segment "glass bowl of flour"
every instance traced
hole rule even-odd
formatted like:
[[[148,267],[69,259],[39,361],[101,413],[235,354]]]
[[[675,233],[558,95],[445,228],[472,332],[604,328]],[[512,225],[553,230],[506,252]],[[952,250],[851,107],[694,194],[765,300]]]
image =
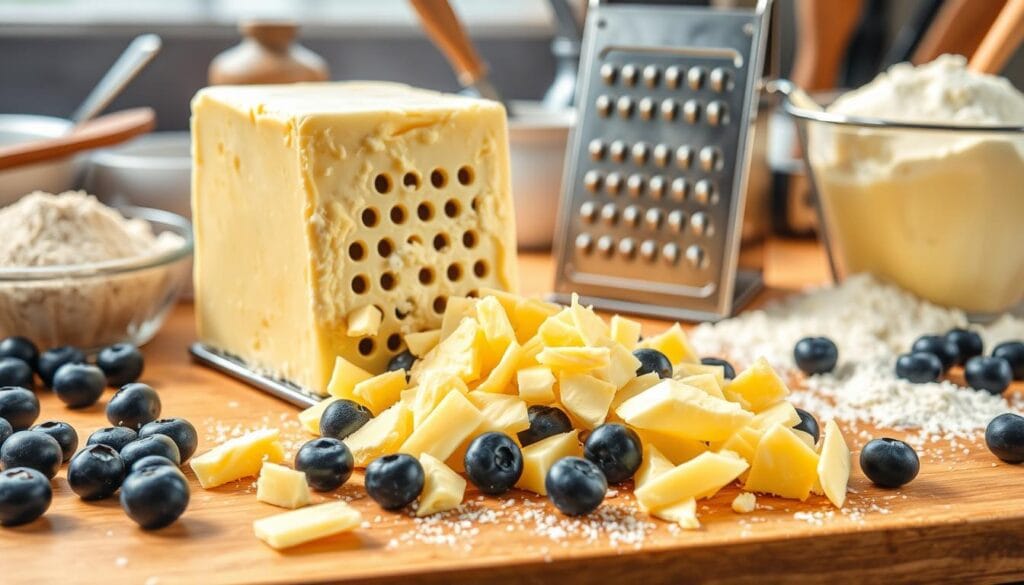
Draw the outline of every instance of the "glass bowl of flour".
[[[57,195],[37,191],[0,210],[0,330],[0,337],[19,335],[30,338],[43,349],[69,345],[91,352],[120,341],[143,345],[155,335],[191,277],[190,262],[193,245],[190,222],[170,212],[144,208],[110,208],[83,192],[68,192]]]
[[[841,96],[825,109],[791,95],[785,109],[797,122],[804,154],[815,187],[834,274],[838,280],[860,271],[872,274],[938,304],[962,309],[981,320],[1012,308],[1024,299],[1024,95],[1003,78],[970,72],[963,57],[945,56],[918,68],[908,64],[895,65],[866,86]]]

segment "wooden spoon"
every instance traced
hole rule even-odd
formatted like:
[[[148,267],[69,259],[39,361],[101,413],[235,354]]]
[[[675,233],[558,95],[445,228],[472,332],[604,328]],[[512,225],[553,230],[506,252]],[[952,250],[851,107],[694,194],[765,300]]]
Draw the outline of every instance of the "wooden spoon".
[[[912,55],[911,62],[915,65],[921,65],[929,62],[944,54],[958,54],[970,58],[975,52],[982,41],[987,31],[1005,5],[1005,0],[946,0],[937,13]]]
[[[82,151],[119,143],[138,135],[151,131],[155,126],[155,112],[150,108],[134,108],[113,113],[98,117],[76,126],[72,131],[62,136],[0,147],[0,170],[51,160],[63,158]]]
[[[969,62],[969,68],[974,71],[980,73],[996,74],[1000,72],[1024,39],[1024,0],[1009,0],[1000,12],[998,16]]]

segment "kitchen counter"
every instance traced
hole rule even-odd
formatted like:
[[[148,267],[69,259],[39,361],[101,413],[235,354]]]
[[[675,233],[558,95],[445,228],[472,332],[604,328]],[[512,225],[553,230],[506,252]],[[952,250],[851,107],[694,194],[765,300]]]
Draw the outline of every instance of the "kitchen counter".
[[[732,486],[699,506],[703,529],[689,533],[634,513],[628,488],[613,492],[599,513],[602,520],[564,520],[541,498],[522,494],[486,499],[469,490],[464,521],[414,519],[380,510],[362,491],[360,473],[335,494],[315,494],[314,502],[343,496],[364,513],[368,526],[356,531],[278,553],[253,537],[251,521],[281,511],[256,501],[252,479],[209,490],[201,490],[186,466],[193,494],[187,513],[171,527],[153,532],[140,531],[122,512],[116,499],[83,503],[69,490],[63,470],[55,480],[54,504],[42,519],[22,527],[0,530],[3,583],[38,583],[58,579],[82,583],[187,583],[367,581],[405,583],[547,582],[676,583],[698,578],[725,582],[900,582],[941,580],[1010,581],[1024,577],[1024,468],[998,464],[981,443],[960,444],[965,453],[939,463],[924,460],[920,477],[901,491],[874,489],[854,464],[847,506],[841,512],[815,496],[804,503],[765,497],[758,502],[769,507],[748,515],[736,515],[728,505],[739,490]],[[194,337],[192,307],[184,303],[175,309],[162,333],[145,348],[147,368],[142,379],[160,391],[164,416],[186,417],[200,433],[200,453],[232,434],[265,426],[281,427],[290,455],[306,439],[294,419],[298,409],[190,362],[186,349]],[[769,288],[757,302],[812,284],[827,282],[827,263],[820,247],[808,242],[776,241],[767,245],[766,276]],[[66,410],[51,393],[42,391],[42,419],[66,420],[78,430],[82,444],[90,432],[107,424],[102,412],[105,401],[81,411]],[[528,254],[520,256],[523,293],[540,295],[550,287],[554,267],[548,255]],[[645,334],[664,328],[664,322],[646,320]],[[850,436],[856,451],[861,440]]]

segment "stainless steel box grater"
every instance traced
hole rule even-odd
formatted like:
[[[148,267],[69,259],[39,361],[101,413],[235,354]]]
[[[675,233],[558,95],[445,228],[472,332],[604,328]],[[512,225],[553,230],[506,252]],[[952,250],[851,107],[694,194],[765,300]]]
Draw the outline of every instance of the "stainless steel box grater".
[[[761,288],[761,272],[739,270],[738,262],[746,185],[770,7],[769,0],[761,0],[754,11],[722,10],[687,6],[592,0],[587,18],[578,86],[577,122],[567,155],[556,243],[555,299],[565,302],[574,290],[584,301],[605,309],[675,319],[714,320],[729,316]]]

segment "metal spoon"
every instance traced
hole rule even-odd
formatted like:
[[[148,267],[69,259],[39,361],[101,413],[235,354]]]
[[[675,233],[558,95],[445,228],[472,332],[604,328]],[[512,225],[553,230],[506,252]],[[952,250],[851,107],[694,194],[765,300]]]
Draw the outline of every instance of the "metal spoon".
[[[161,38],[154,34],[145,34],[137,37],[132,41],[72,115],[70,119],[77,126],[93,118],[107,107],[155,56],[159,51],[162,45]]]

